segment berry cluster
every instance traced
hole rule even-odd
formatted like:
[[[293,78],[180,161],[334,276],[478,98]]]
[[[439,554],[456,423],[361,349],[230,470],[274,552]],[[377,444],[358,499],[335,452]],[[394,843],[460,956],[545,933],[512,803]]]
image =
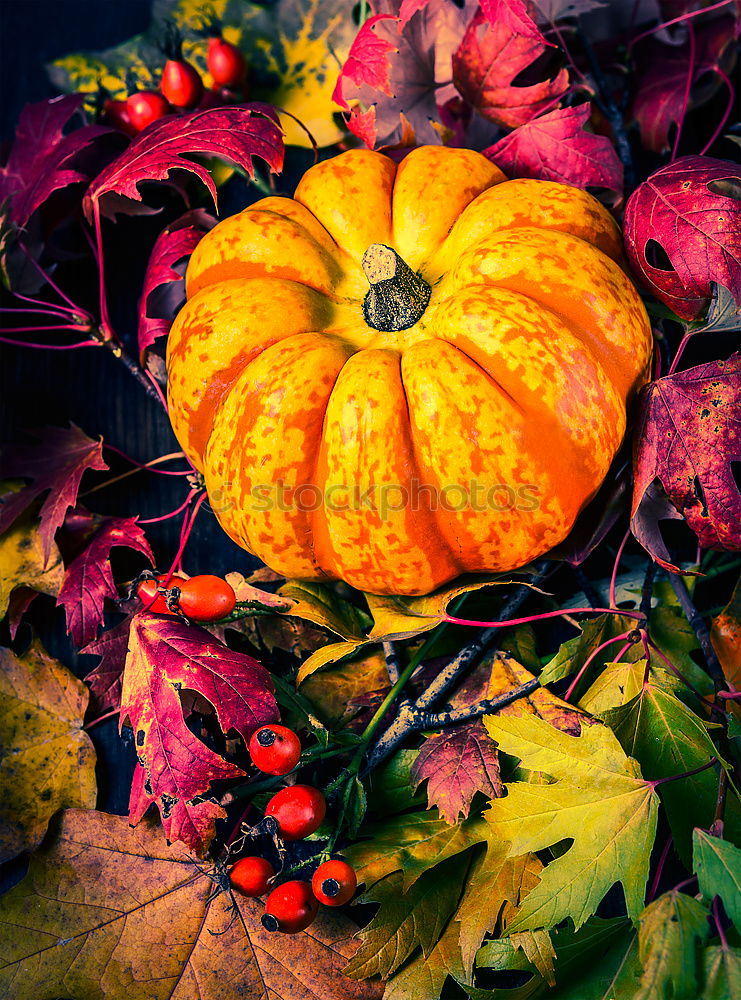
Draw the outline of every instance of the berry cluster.
[[[246,98],[247,65],[244,56],[236,46],[219,36],[208,38],[207,67],[213,81],[212,91],[206,92],[198,69],[183,58],[177,45],[177,51],[165,63],[161,76],[159,90],[142,90],[130,94],[126,100],[106,99],[103,104],[104,118],[109,124],[130,135],[135,135],[154,122],[169,114],[201,108],[214,107],[234,99],[235,94],[242,99]]]
[[[241,858],[230,868],[230,883],[234,890],[248,897],[259,897],[268,893],[262,923],[266,930],[296,933],[308,927],[316,917],[320,903],[330,906],[340,906],[351,900],[357,885],[357,878],[351,866],[339,859],[329,859],[318,865],[311,882],[298,879],[285,881],[271,888],[278,874],[272,864],[263,857],[254,855]],[[326,799],[317,788],[304,784],[292,784],[284,787],[274,794],[267,804],[264,815],[272,818],[277,826],[277,835],[283,842],[298,841],[318,830],[326,814]],[[259,728],[252,736],[249,743],[249,752],[255,768],[267,774],[282,776],[293,770],[300,761],[301,745],[296,733],[284,726],[273,724]]]

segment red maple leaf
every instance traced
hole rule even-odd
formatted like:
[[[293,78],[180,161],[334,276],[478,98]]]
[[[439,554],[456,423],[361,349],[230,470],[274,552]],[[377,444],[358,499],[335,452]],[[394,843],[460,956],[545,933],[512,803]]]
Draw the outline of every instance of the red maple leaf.
[[[127,654],[132,615],[104,632],[95,640],[80,650],[80,654],[100,656],[100,663],[84,677],[84,681],[90,686],[90,711],[94,716],[101,715],[111,710],[120,708],[123,672]]]
[[[182,116],[168,116],[152,124],[136,137],[122,154],[100,172],[86,192],[83,204],[89,221],[93,218],[96,203],[105,208],[105,196],[118,196],[111,201],[114,214],[120,197],[138,202],[142,201],[138,186],[141,182],[167,180],[173,171],[188,171],[199,177],[217,203],[216,185],[207,167],[188,158],[195,154],[214,156],[233,163],[250,175],[254,175],[253,156],[260,156],[274,173],[282,170],[284,146],[275,110],[266,104],[252,103],[195,112]]]
[[[115,599],[117,595],[110,560],[111,549],[118,546],[130,548],[142,553],[152,565],[154,557],[143,530],[134,518],[109,518],[93,536],[89,544],[69,565],[56,604],[65,608],[67,628],[77,646],[84,646],[93,640],[104,617],[104,604],[106,599]]]
[[[525,123],[554,103],[568,88],[568,72],[561,68],[553,78],[522,86],[514,86],[512,82],[550,47],[533,22],[531,29],[525,30],[522,23],[523,14],[511,8],[505,0],[489,0],[489,21],[479,12],[470,23],[459,47],[452,57],[453,79],[461,95],[487,119],[501,125],[514,128]]]
[[[212,751],[192,734],[185,722],[179,693],[183,688],[197,693],[213,705],[221,730],[235,729],[246,742],[259,725],[279,719],[270,673],[253,658],[230,649],[204,630],[170,617],[143,613],[136,614],[132,622],[121,699],[121,724],[128,718],[134,731],[138,762],[130,797],[130,821],[136,825],[152,803],[157,803],[168,840],[179,840],[200,854],[213,838],[215,820],[226,815],[218,803],[206,797],[212,781],[242,776],[242,770]]]
[[[375,89],[386,95],[391,97],[389,53],[397,50],[392,40],[377,35],[374,29],[378,23],[389,20],[396,22],[396,18],[390,13],[373,15],[363,24],[353,42],[334,89],[332,99],[344,110],[349,110],[350,106],[343,95],[345,80],[358,87],[367,86]]]
[[[741,354],[736,354],[727,361],[714,361],[657,380],[644,388],[641,417],[635,438],[634,461],[635,481],[632,514],[634,518],[655,478],[660,481],[670,501],[696,534],[703,548],[741,550],[741,496],[733,475],[732,463],[741,461]],[[651,554],[666,566],[665,558]]]
[[[661,153],[669,149],[669,134],[672,127],[680,122],[687,107],[694,108],[708,101],[723,84],[724,79],[732,73],[736,58],[733,18],[721,18],[695,29],[695,42],[694,63],[692,63],[692,45],[688,39],[683,45],[669,45],[653,37],[640,44],[638,61],[637,92],[632,105],[632,116],[638,123],[643,143],[650,150]],[[688,100],[687,93],[688,76],[692,76]]]
[[[447,730],[439,735],[426,739],[412,767],[411,776],[415,789],[422,781],[427,780],[428,807],[436,806],[444,819],[451,824],[456,823],[460,814],[467,816],[475,793],[480,792],[491,798],[501,795],[502,787],[496,744],[479,720]]]
[[[624,232],[627,255],[640,280],[680,317],[689,320],[696,318],[704,311],[712,294],[711,283],[724,285],[737,301],[741,301],[741,213],[738,206],[741,193],[741,169],[732,162],[700,156],[688,156],[679,159],[657,171],[635,190],[628,200],[625,213]],[[652,244],[657,244],[665,252],[672,270],[651,263]]]
[[[15,136],[7,162],[0,170],[0,205],[9,200],[9,220],[19,227],[25,226],[33,213],[56,191],[75,183],[88,182],[89,176],[72,166],[73,159],[97,137],[112,130],[101,126],[87,125],[64,136],[63,130],[72,117],[82,107],[83,95],[73,94],[27,105],[21,113]]]
[[[584,131],[584,126],[590,116],[591,106],[586,103],[578,106],[550,111],[518,127],[483,153],[510,177],[549,180],[582,188],[593,187],[605,188],[621,193],[623,184],[623,167],[609,138]]]
[[[39,440],[38,444],[16,448],[3,457],[3,475],[7,478],[26,478],[32,481],[17,493],[7,494],[0,498],[0,534],[4,532],[35,499],[48,491],[40,512],[40,531],[45,559],[48,561],[55,533],[64,520],[67,510],[75,504],[82,476],[87,469],[106,470],[108,466],[102,457],[102,439],[93,442],[74,423],[70,428],[48,427],[32,433]]]
[[[166,227],[158,237],[152,250],[145,273],[143,289],[139,304],[138,340],[140,354],[143,364],[147,351],[157,338],[168,335],[175,312],[185,297],[183,268],[176,270],[176,266],[189,257],[205,233],[216,224],[216,219],[200,209],[187,213]]]

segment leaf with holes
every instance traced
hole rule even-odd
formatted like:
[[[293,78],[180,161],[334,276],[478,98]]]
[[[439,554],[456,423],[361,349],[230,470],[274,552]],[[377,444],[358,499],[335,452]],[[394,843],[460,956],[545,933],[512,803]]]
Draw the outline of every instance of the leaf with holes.
[[[741,353],[724,361],[711,362],[656,380],[643,390],[641,414],[636,433],[634,451],[635,483],[631,516],[635,517],[646,492],[656,478],[660,481],[670,501],[696,534],[702,547],[735,550],[741,548],[738,526],[741,521],[741,495],[733,474],[732,463],[741,461]],[[658,562],[666,563],[652,552]]]
[[[624,228],[626,252],[636,274],[652,293],[683,319],[694,320],[704,312],[713,293],[712,283],[724,285],[737,301],[741,303],[741,169],[732,162],[701,156],[684,156],[655,172],[633,192],[626,205]],[[663,252],[666,263],[662,264],[656,255]]]
[[[187,171],[194,174],[205,184],[216,203],[217,197],[215,182],[205,166],[188,158],[194,155],[213,156],[233,164],[250,176],[254,175],[253,157],[258,156],[275,172],[280,172],[283,164],[283,141],[275,110],[268,105],[254,103],[194,112],[183,116],[167,116],[154,123],[136,137],[122,154],[98,174],[86,192],[83,205],[89,221],[99,208],[105,213],[107,197],[111,202],[112,215],[117,209],[118,201],[110,196],[118,196],[141,203],[142,197],[138,185],[144,182],[168,180],[173,171]]]
[[[458,91],[485,118],[499,125],[515,128],[529,121],[559,98],[568,88],[568,71],[560,69],[543,79],[521,86],[515,86],[512,82],[544,54],[549,45],[529,17],[529,26],[523,22],[524,15],[513,10],[505,0],[490,0],[489,21],[481,13],[476,15],[469,25],[459,47],[453,56],[453,78]]]
[[[0,806],[0,863],[36,847],[44,836],[50,819],[57,810],[70,807],[93,808],[96,800],[95,753],[91,740],[81,727],[88,698],[84,685],[35,641],[21,657],[7,649],[0,649],[0,780],[3,790]]]
[[[58,596],[57,605],[64,607],[67,621],[67,629],[77,646],[87,645],[95,638],[99,625],[103,622],[105,600],[113,600],[118,596],[114,582],[110,560],[111,549],[115,547],[126,547],[143,554],[150,564],[154,564],[154,556],[142,529],[137,522],[137,518],[112,518],[105,520],[84,550],[71,562],[66,571],[63,584]]]
[[[205,233],[216,224],[216,219],[201,209],[187,213],[166,227],[156,240],[148,261],[139,308],[138,339],[140,357],[144,364],[149,349],[158,338],[168,334],[176,311],[185,299],[184,277],[185,263]]]
[[[132,617],[127,617],[124,621],[103,632],[101,636],[80,650],[81,654],[99,656],[100,663],[83,678],[90,689],[90,707],[95,716],[101,715],[111,710],[120,710],[123,673],[128,650],[128,643]]]
[[[76,156],[99,136],[111,130],[97,125],[86,125],[65,135],[64,129],[75,114],[81,110],[82,99],[81,95],[66,95],[49,100],[27,105],[21,113],[11,150],[5,165],[0,167],[0,206],[8,200],[8,215],[11,223],[20,228],[24,227],[36,210],[41,207],[54,192],[71,185],[89,181],[88,175],[82,172],[75,163]]]
[[[251,657],[231,650],[203,629],[188,625],[173,617],[139,613],[132,621],[121,699],[121,725],[128,719],[134,730],[138,762],[133,781],[129,806],[131,823],[138,823],[151,803],[157,803],[169,841],[180,840],[196,852],[204,852],[213,836],[215,820],[225,815],[223,809],[207,796],[213,780],[238,777],[244,772],[214,752],[192,734],[185,723],[179,692],[184,689],[195,692],[213,705],[219,725],[225,733],[234,728],[246,741],[262,723],[276,721],[279,716],[269,672]]]
[[[64,520],[67,510],[75,504],[82,476],[89,469],[104,471],[109,467],[102,457],[102,440],[93,441],[73,424],[69,428],[47,427],[33,434],[39,443],[15,448],[3,456],[3,475],[8,478],[24,478],[32,481],[16,493],[6,493],[0,500],[0,533],[4,532],[35,499],[48,492],[40,511],[40,535],[42,540],[44,560],[48,562],[52,550],[54,534]]]
[[[342,969],[358,947],[351,937],[357,927],[343,915],[324,909],[308,931],[292,935],[269,933],[260,923],[264,902],[227,893],[223,868],[202,874],[195,858],[184,853],[181,846],[165,846],[160,828],[148,820],[131,830],[125,817],[78,809],[65,811],[55,823],[53,835],[31,859],[29,875],[0,900],[3,953],[0,962],[0,994],[19,1000],[54,1000],[59,997],[103,997],[132,1000],[250,1000],[270,996],[272,1000],[380,1000],[382,990],[378,985],[353,982],[342,975]]]
[[[623,169],[614,147],[608,138],[585,131],[584,126],[590,117],[591,105],[587,104],[550,111],[523,124],[483,152],[509,177],[549,180],[582,188],[592,187],[606,188],[620,194],[623,186]]]

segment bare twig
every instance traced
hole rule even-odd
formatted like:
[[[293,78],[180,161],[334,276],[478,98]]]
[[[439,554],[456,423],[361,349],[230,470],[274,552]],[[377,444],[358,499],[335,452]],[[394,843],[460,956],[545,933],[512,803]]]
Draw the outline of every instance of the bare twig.
[[[391,685],[394,685],[398,681],[400,673],[400,663],[399,654],[394,643],[387,641],[382,644],[383,652],[386,661],[388,674]]]
[[[711,642],[710,633],[707,624],[696,609],[682,577],[671,573],[670,578],[672,586],[690,625],[695,633],[704,655],[709,674],[715,684],[717,690],[727,690],[728,684],[722,668]]]
[[[472,705],[437,713],[415,713],[415,729],[436,729],[466,721],[487,714],[493,713],[519,699],[527,696],[541,686],[537,678],[533,679],[492,699],[485,699]]]

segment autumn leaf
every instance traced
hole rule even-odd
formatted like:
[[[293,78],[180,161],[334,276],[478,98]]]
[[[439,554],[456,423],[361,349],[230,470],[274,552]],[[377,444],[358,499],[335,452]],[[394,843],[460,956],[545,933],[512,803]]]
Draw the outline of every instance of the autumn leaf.
[[[697,873],[700,890],[709,902],[717,895],[722,899],[726,912],[733,922],[737,930],[741,928],[741,850],[730,842],[719,837],[713,836],[703,829],[695,829],[693,833],[693,870]]]
[[[506,0],[490,0],[488,22],[482,13],[475,16],[469,25],[459,47],[452,57],[453,79],[460,94],[485,118],[499,125],[515,128],[529,121],[540,112],[544,111],[566,91],[568,84],[568,72],[562,68],[552,77],[529,85],[515,86],[513,81],[547,50],[548,44],[533,22],[527,19],[532,27],[524,25],[522,13],[515,12]]]
[[[528,894],[508,930],[515,931],[552,927],[570,916],[578,929],[593,912],[616,879],[622,881],[628,914],[635,920],[642,909],[651,851],[656,830],[658,798],[649,783],[641,779],[637,764],[625,756],[613,734],[604,726],[587,727],[580,737],[565,735],[539,719],[487,716],[484,723],[502,751],[519,759],[523,767],[549,775],[556,780],[551,784],[510,783],[505,797],[493,800],[485,816],[495,837],[508,841],[510,856],[545,849],[569,837],[573,846],[547,865],[538,886]]]
[[[3,456],[3,475],[7,478],[24,478],[32,481],[16,493],[7,493],[0,498],[0,533],[4,532],[35,499],[48,491],[40,511],[40,535],[42,542],[44,560],[47,564],[52,552],[54,534],[62,523],[68,509],[75,504],[82,476],[87,469],[105,470],[109,467],[102,458],[102,440],[93,441],[73,424],[68,428],[48,427],[33,433],[38,443],[16,448]]]
[[[359,699],[371,692],[375,692],[390,688],[386,661],[381,651],[374,650],[339,664],[335,664],[325,671],[312,675],[301,686],[301,694],[311,702],[319,716],[328,724],[334,726],[347,724],[359,710]]]
[[[459,984],[467,983],[461,960],[456,923],[451,921],[440,939],[428,957],[420,953],[409,961],[390,981],[383,995],[384,1000],[439,1000],[446,979],[450,976]],[[467,995],[476,997],[471,991],[466,990]]]
[[[168,616],[139,613],[132,622],[121,700],[121,723],[128,718],[134,731],[139,766],[135,771],[129,806],[132,825],[139,822],[151,803],[157,803],[169,841],[181,840],[197,853],[206,849],[214,833],[214,821],[224,815],[223,809],[207,795],[213,780],[237,777],[243,773],[238,767],[213,752],[192,734],[185,723],[179,692],[182,688],[197,692],[213,705],[221,730],[235,729],[246,742],[256,728],[279,717],[269,673],[253,658],[231,650],[205,631]]]
[[[106,196],[118,196],[137,202],[143,200],[138,185],[146,181],[166,181],[174,170],[183,170],[195,174],[207,187],[216,205],[217,195],[215,182],[205,166],[188,158],[194,154],[214,156],[232,163],[252,177],[254,173],[253,158],[258,155],[274,172],[280,172],[283,164],[283,142],[275,111],[267,105],[252,103],[196,112],[182,116],[167,116],[154,123],[134,138],[126,150],[97,175],[85,194],[83,204],[88,220],[92,220],[96,206],[106,209]],[[119,202],[109,199],[114,216]]]
[[[722,18],[697,26],[693,43],[688,39],[682,44],[669,44],[653,36],[641,42],[638,51],[635,96],[632,107],[632,116],[639,126],[643,145],[653,152],[664,153],[670,148],[669,138],[670,130],[682,120],[686,107],[695,108],[709,101],[723,84],[723,77],[732,75],[736,59],[733,18]],[[687,95],[688,75],[691,71],[692,77]]]
[[[491,798],[501,794],[501,782],[496,746],[479,720],[447,729],[440,734],[426,739],[420,750],[412,770],[412,776],[415,788],[427,780],[428,807],[437,807],[441,816],[453,825],[460,815],[468,816],[474,794],[480,792]]]
[[[523,697],[500,709],[497,714],[501,716],[535,716],[546,721],[561,731],[573,735],[579,735],[582,726],[591,724],[591,720],[577,708],[559,698],[542,685],[541,681],[541,686]],[[483,663],[490,671],[487,688],[484,697],[493,699],[533,680],[535,676],[514,659],[498,652],[486,658]]]
[[[37,593],[57,596],[65,574],[61,556],[56,545],[53,541],[47,561],[45,555],[36,518],[31,514],[26,514],[14,522],[12,526],[0,536],[0,565],[2,569],[0,576],[0,618],[13,609],[12,598],[25,590],[33,596]],[[19,623],[21,617],[17,616],[15,620],[10,622],[13,632]],[[26,599],[24,609],[28,607],[30,600]]]
[[[726,607],[713,619],[710,634],[712,645],[717,655],[726,678],[735,688],[741,687],[741,576]],[[731,706],[737,715],[741,715],[741,706],[734,706],[732,701]]]
[[[598,715],[605,711],[625,704],[638,695],[642,688],[646,671],[646,659],[632,661],[608,662],[596,678],[594,682],[579,700],[579,706],[593,715]]]
[[[588,132],[583,127],[590,117],[591,105],[586,103],[577,106],[549,111],[521,125],[484,151],[485,155],[510,178],[533,178],[567,184],[584,189],[590,187],[605,188],[621,194],[623,185],[623,167],[609,138]]]
[[[358,899],[358,903],[379,903],[379,909],[370,922],[359,933],[360,947],[344,971],[351,978],[366,979],[376,974],[385,980],[392,975],[417,948],[421,948],[424,955],[428,957],[442,935],[449,917],[456,907],[469,865],[469,858],[464,855],[456,855],[421,876],[407,892],[403,892],[403,875],[399,872],[393,873],[377,883]]]
[[[632,630],[635,625],[635,620],[615,614],[604,614],[582,623],[580,635],[563,643],[556,654],[545,666],[539,677],[542,686],[552,684],[582,669],[589,657],[594,655],[602,644]],[[606,664],[620,647],[618,644],[608,646],[601,655],[597,654],[592,662],[595,672]]]
[[[73,184],[88,182],[89,177],[74,165],[75,158],[95,139],[111,130],[97,125],[86,125],[65,135],[64,128],[81,108],[83,98],[79,95],[66,95],[25,106],[21,113],[8,159],[4,166],[0,166],[0,206],[7,201],[9,220],[19,228],[23,228],[37,209],[56,191]]]
[[[741,996],[741,949],[729,946],[726,940],[720,947],[707,947],[702,955],[705,986],[700,1000],[739,1000]]]
[[[106,630],[95,640],[80,650],[80,654],[100,656],[100,663],[84,677],[85,683],[90,687],[90,706],[96,717],[114,709],[120,709],[123,673],[128,650],[128,643],[132,617],[130,616],[111,628]]]
[[[643,968],[640,988],[635,995],[635,1000],[654,1000],[659,997],[671,997],[675,1000],[694,1000],[699,995],[698,970],[701,945],[705,943],[709,933],[707,907],[690,896],[674,890],[666,893],[650,904],[639,917],[639,956]]]
[[[147,352],[158,338],[168,334],[176,311],[185,299],[184,278],[184,267],[176,268],[187,260],[204,235],[217,221],[202,209],[187,213],[166,227],[157,238],[147,264],[139,306],[138,341],[140,358],[145,364]]]
[[[85,687],[61,664],[46,653],[38,642],[34,642],[23,656],[16,656],[10,649],[0,649],[0,780],[3,790],[0,812],[0,862],[37,847],[44,836],[50,819],[58,809],[72,807],[93,808],[96,800],[95,753],[91,740],[81,728],[88,697]]]
[[[87,645],[95,639],[98,629],[104,618],[104,604],[106,599],[114,600],[118,595],[113,578],[110,559],[111,548],[124,547],[132,549],[144,555],[150,564],[154,564],[154,556],[142,529],[137,522],[137,518],[111,518],[104,521],[87,546],[68,566],[58,597],[57,604],[65,609],[68,631],[77,646]]]
[[[62,814],[53,838],[31,859],[29,875],[0,901],[4,945],[0,968],[0,992],[17,1000],[54,1000],[61,996],[126,998],[130,1000],[243,1000],[270,997],[274,1000],[380,1000],[381,990],[376,985],[355,983],[340,973],[357,946],[350,938],[356,927],[341,914],[322,912],[309,931],[290,936],[269,933],[260,924],[263,902],[215,891],[215,885],[178,846],[166,846],[160,828],[148,821],[131,830],[125,818],[92,811],[70,810]]]
[[[738,209],[740,173],[738,164],[703,156],[685,156],[659,169],[635,190],[627,202],[624,223],[624,236],[627,255],[638,278],[656,296],[683,319],[694,320],[703,313],[712,295],[712,283],[723,285],[731,292],[737,302],[741,302],[741,214]],[[668,265],[655,262],[655,245],[667,255]]]
[[[379,91],[386,96],[391,97],[389,53],[397,51],[392,41],[377,34],[373,28],[382,21],[396,20],[391,13],[373,15],[365,21],[354,40],[337,80],[332,98],[345,111],[350,111],[350,106],[343,95],[345,80],[359,88],[365,85]]]
[[[643,394],[641,415],[636,431],[634,461],[635,480],[632,513],[634,517],[649,486],[658,477],[671,502],[684,517],[703,547],[738,550],[740,543],[738,525],[741,518],[741,494],[733,476],[732,463],[741,459],[741,355],[737,354],[725,361],[711,362],[667,376],[648,385]],[[665,564],[659,553],[652,552],[654,559]]]

